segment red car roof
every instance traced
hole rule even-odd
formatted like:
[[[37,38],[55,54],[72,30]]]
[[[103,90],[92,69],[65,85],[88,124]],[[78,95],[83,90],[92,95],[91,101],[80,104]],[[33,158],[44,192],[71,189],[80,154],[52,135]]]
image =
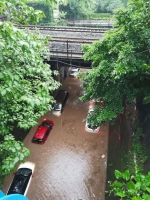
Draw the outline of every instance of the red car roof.
[[[37,138],[38,139],[42,139],[44,136],[46,132],[49,128],[46,126],[44,126],[40,125],[35,133],[33,137]],[[43,121],[41,122],[44,123],[42,122],[50,124],[53,126],[54,125],[53,121],[49,120],[45,120]]]
[[[38,139],[42,139],[43,138],[45,133],[48,129],[48,127],[44,126],[39,126],[35,134],[34,133],[34,137]]]

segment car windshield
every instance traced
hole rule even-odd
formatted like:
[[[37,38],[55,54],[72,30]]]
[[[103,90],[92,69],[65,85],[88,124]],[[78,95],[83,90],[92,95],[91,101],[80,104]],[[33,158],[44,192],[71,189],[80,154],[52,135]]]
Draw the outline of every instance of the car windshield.
[[[32,138],[34,139],[32,140],[38,143],[42,143],[43,141],[43,139]]]
[[[26,178],[22,175],[18,175],[15,180],[13,185],[14,185],[13,189],[11,190],[15,193],[22,193],[22,192]]]
[[[16,175],[20,175],[27,176],[31,173],[31,169],[25,168],[20,168],[20,170],[19,168],[16,174]]]
[[[55,104],[54,107],[55,112],[56,111],[60,111],[61,109],[61,104]]]
[[[49,123],[44,122],[43,121],[42,126],[50,127],[53,126]]]
[[[77,68],[75,68],[70,71],[75,72],[79,71],[79,69]]]
[[[16,194],[16,193],[20,194],[24,194],[26,187],[30,178],[32,174],[32,170],[28,168],[19,168],[16,173],[13,180],[8,192],[7,195],[10,194]]]

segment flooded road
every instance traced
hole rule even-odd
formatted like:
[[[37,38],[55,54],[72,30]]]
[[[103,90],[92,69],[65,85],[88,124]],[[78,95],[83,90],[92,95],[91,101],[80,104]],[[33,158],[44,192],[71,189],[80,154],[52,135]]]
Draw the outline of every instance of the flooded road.
[[[24,141],[26,147],[30,149],[31,153],[27,160],[35,163],[34,175],[31,182],[27,195],[30,200],[70,200],[72,197],[76,200],[80,199],[91,200],[105,200],[105,183],[106,179],[107,157],[108,127],[101,126],[101,130],[99,134],[85,132],[85,122],[83,122],[87,115],[89,104],[81,102],[78,97],[82,95],[83,90],[82,89],[80,80],[68,76],[62,87],[69,92],[69,98],[67,103],[61,116],[57,117],[52,115],[48,112],[38,120],[39,124],[40,124],[44,118],[53,120],[54,126],[49,136],[44,145],[39,145],[31,143],[31,140],[37,128],[37,125],[31,129]],[[3,192],[6,192],[14,175],[11,175],[6,178]]]

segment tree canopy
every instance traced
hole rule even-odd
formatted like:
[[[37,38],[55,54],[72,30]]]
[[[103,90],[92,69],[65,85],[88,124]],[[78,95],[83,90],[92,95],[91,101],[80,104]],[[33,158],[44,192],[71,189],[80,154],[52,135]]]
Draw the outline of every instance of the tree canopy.
[[[64,11],[65,13],[66,11],[66,18],[71,19],[80,19],[85,18],[91,13],[95,10],[96,4],[96,2],[92,0],[68,0],[67,4],[65,5],[60,5],[60,10]]]
[[[68,1],[63,1],[63,2],[60,6],[60,10],[66,12],[66,18],[71,19],[85,19],[90,17],[92,13],[113,13],[116,8],[121,8],[126,6],[128,1],[128,0],[91,0],[66,0]]]
[[[15,123],[19,128],[28,129],[37,124],[37,119],[51,109],[53,101],[52,92],[58,88],[60,84],[53,79],[53,75],[57,74],[57,71],[52,71],[49,65],[43,62],[44,58],[48,59],[49,50],[47,47],[48,39],[42,37],[39,33],[34,34],[26,30],[21,30],[12,24],[11,21],[16,24],[34,22],[40,19],[43,15],[42,11],[37,11],[27,6],[25,0],[2,0],[0,3],[0,13],[8,18],[6,22],[0,22],[0,94],[0,122],[1,126],[0,135],[0,175],[1,173],[0,184],[1,184],[5,175],[11,172],[19,161],[24,161],[25,157],[29,155],[29,150],[25,148],[22,142],[16,141],[12,134]]]
[[[51,5],[48,3],[46,3],[42,1],[34,2],[36,1],[30,1],[32,2],[28,2],[27,5],[34,8],[36,10],[41,10],[44,14],[45,15],[44,18],[43,18],[40,20],[39,21],[36,25],[50,25],[54,20],[53,13],[53,9],[52,5]]]
[[[96,8],[96,12],[101,13],[99,12],[106,13],[113,13],[116,8],[121,8],[126,6],[127,5],[127,1],[129,0],[104,0],[106,1],[100,0],[96,0],[97,7]]]
[[[106,33],[102,40],[95,42],[91,45],[83,45],[84,56],[83,56],[86,61],[92,61],[92,69],[85,74],[82,74],[81,77],[83,81],[83,85],[85,92],[81,99],[85,101],[92,99],[94,99],[97,101],[103,100],[104,102],[103,106],[100,109],[99,105],[95,105],[95,112],[92,117],[92,122],[89,118],[89,122],[99,124],[106,122],[108,120],[113,121],[116,117],[118,113],[123,113],[124,108],[123,105],[123,100],[131,102],[136,98],[142,98],[144,103],[149,103],[150,101],[150,33],[149,29],[150,25],[150,4],[149,0],[131,0],[128,7],[124,9],[118,9],[115,14],[117,28],[113,29]]]

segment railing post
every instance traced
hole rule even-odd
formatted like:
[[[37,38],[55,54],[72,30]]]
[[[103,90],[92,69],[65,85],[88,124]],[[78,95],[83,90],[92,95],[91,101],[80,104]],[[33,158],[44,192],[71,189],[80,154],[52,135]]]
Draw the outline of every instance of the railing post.
[[[58,49],[56,49],[56,53],[57,61],[57,69],[59,69],[58,58]]]
[[[82,56],[83,56],[82,46],[81,48]],[[83,40],[82,45],[84,45],[84,41]]]
[[[68,39],[67,41],[67,59],[68,57]]]
[[[72,61],[72,49],[71,51],[71,63]]]

